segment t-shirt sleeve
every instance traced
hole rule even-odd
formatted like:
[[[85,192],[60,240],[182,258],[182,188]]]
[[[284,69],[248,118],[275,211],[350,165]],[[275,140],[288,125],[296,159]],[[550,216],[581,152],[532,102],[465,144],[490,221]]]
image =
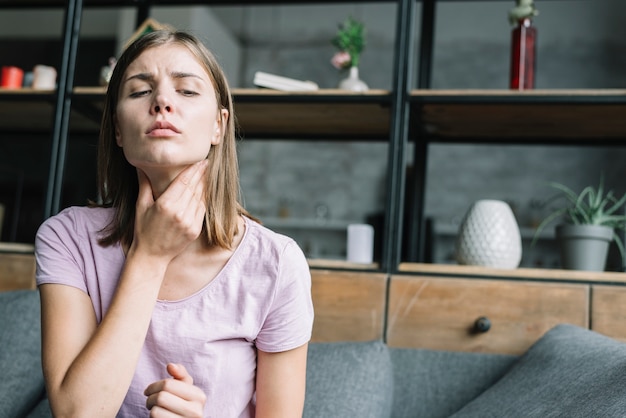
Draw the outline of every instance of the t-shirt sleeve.
[[[307,261],[302,251],[295,242],[291,241],[284,249],[280,256],[276,289],[270,309],[256,340],[257,349],[267,352],[280,352],[296,348],[308,342],[311,338],[314,314],[311,291],[311,275]]]
[[[52,283],[70,285],[88,293],[84,277],[79,247],[79,237],[76,231],[76,219],[73,212],[68,208],[58,214],[48,219],[39,227],[35,240],[36,276],[37,285]]]

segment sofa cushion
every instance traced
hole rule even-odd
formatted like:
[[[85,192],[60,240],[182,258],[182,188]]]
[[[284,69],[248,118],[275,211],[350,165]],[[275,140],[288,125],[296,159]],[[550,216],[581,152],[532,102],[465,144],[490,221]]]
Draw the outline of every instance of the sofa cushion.
[[[413,418],[418,417],[439,418],[447,417],[461,408],[492,385],[512,367],[518,357],[509,355],[439,351],[416,349],[390,348],[391,359],[393,364],[394,380],[393,418]]]
[[[0,417],[19,417],[26,416],[29,411],[34,408],[44,393],[44,382],[41,365],[40,320],[40,309],[39,296],[37,290],[19,290],[0,293],[0,370],[2,370],[2,379],[0,379]]]
[[[303,418],[342,418],[349,417],[372,418],[389,417],[391,412],[391,404],[393,389],[392,367],[388,349],[381,341],[371,341],[367,342],[310,343],[309,347],[307,365],[306,392]]]
[[[28,415],[26,418],[53,418],[53,417],[47,396],[42,399]]]
[[[626,417],[626,345],[620,342],[591,331],[573,325],[563,324],[551,329],[528,350],[503,378],[452,417],[456,418],[523,417],[566,417],[570,418],[609,417]]]

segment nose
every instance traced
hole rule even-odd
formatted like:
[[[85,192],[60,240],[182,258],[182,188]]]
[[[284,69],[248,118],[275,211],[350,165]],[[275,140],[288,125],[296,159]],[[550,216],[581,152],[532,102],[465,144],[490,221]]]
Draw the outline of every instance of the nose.
[[[171,107],[168,105],[166,105],[162,107],[161,106],[157,104],[154,108],[155,113],[157,113],[161,112],[161,108],[162,109],[167,113],[171,112]]]
[[[152,110],[156,113],[171,113],[173,109],[171,104],[167,99],[167,98],[162,95],[158,95],[155,99],[155,101],[152,107]]]

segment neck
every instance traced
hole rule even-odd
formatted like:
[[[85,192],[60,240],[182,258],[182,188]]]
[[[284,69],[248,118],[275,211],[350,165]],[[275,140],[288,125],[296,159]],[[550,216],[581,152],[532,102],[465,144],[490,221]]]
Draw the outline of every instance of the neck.
[[[146,168],[144,171],[150,181],[154,199],[158,199],[165,191],[185,167],[181,165],[181,167],[153,168]]]

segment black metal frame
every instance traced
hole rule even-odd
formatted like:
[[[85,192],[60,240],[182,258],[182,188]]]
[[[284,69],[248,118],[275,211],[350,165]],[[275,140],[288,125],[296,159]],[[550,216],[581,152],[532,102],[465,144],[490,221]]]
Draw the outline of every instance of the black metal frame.
[[[62,54],[61,66],[58,77],[57,93],[50,158],[50,166],[44,212],[46,218],[59,211],[63,182],[63,175],[65,168],[65,161],[69,128],[74,75],[82,11],[82,0],[68,0],[65,15]]]
[[[394,75],[391,94],[387,96],[375,97],[295,95],[287,99],[269,97],[261,99],[270,103],[274,100],[285,102],[315,101],[334,103],[338,101],[376,103],[391,107],[389,138],[387,192],[385,206],[386,210],[383,234],[383,250],[380,270],[395,274],[405,251],[406,261],[425,261],[426,233],[423,216],[428,144],[439,140],[435,137],[428,136],[420,128],[419,113],[411,115],[411,109],[429,103],[496,103],[533,104],[540,103],[569,104],[582,103],[625,104],[626,96],[606,96],[582,97],[559,95],[544,95],[540,96],[524,95],[513,97],[492,95],[447,97],[431,96],[410,97],[414,79],[418,89],[430,89],[435,25],[436,3],[443,0],[372,0],[371,2],[392,2],[397,4],[397,24],[394,51]],[[149,16],[151,6],[180,5],[226,5],[330,3],[352,3],[332,1],[312,1],[308,2],[244,0],[237,1],[219,0],[212,1],[182,0],[122,0],[12,1],[0,0],[0,8],[15,7],[65,7],[62,62],[55,99],[54,129],[51,143],[49,176],[45,204],[44,216],[48,217],[59,212],[66,159],[69,120],[72,104],[74,71],[83,6],[98,7],[132,6],[137,8],[137,27]],[[414,141],[414,169],[411,178],[407,179],[405,161],[409,140]],[[422,3],[420,42],[416,57],[414,42],[417,1]],[[253,98],[242,95],[235,99],[240,101],[259,100],[258,96]],[[484,142],[482,138],[468,138],[467,141]],[[19,100],[18,95],[8,95],[10,100]],[[417,72],[412,68],[419,57]],[[404,213],[407,206],[410,214]]]

